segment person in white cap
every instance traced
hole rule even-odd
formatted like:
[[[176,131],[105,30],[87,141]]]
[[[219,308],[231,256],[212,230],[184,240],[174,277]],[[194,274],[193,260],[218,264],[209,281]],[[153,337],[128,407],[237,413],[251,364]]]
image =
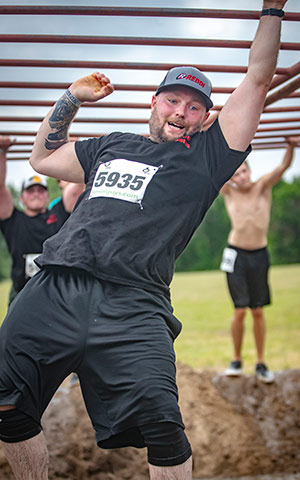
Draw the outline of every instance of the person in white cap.
[[[57,232],[69,215],[72,210],[80,192],[78,192],[76,199],[70,194],[64,195],[63,205],[58,208],[58,204],[53,210],[49,211],[47,207],[49,200],[48,185],[46,179],[37,174],[33,174],[23,182],[20,198],[20,202],[24,210],[16,209],[10,189],[6,187],[5,183],[6,175],[6,153],[9,148],[14,142],[7,136],[0,135],[0,228],[8,247],[12,260],[11,274],[12,284],[9,296],[9,305],[32,276],[38,271],[38,267],[34,262],[34,258],[42,252],[42,246],[44,241],[52,235]],[[78,190],[78,183],[74,186]]]
[[[45,242],[42,255],[35,259],[41,270],[31,279],[15,301],[0,331],[0,348],[2,366],[0,373],[0,438],[16,478],[48,479],[48,461],[46,445],[41,425],[41,416],[61,382],[72,371],[77,373],[98,446],[102,448],[147,447],[150,480],[192,480],[192,454],[179,408],[173,343],[181,329],[181,323],[173,314],[169,291],[176,261],[222,187],[250,153],[249,145],[256,130],[275,68],[280,41],[281,18],[286,0],[265,0],[257,33],[251,48],[248,72],[241,84],[232,94],[214,124],[205,132],[200,131],[212,107],[210,81],[196,68],[183,66],[170,70],[152,98],[149,138],[133,134],[116,132],[106,136],[73,143],[68,141],[68,129],[82,102],[100,100],[115,90],[106,75],[96,72],[74,82],[45,118],[38,133],[30,162],[38,172],[68,181],[87,183],[82,200],[59,232]],[[24,318],[26,339],[32,347],[24,346]],[[21,359],[18,363],[11,364],[11,358]]]

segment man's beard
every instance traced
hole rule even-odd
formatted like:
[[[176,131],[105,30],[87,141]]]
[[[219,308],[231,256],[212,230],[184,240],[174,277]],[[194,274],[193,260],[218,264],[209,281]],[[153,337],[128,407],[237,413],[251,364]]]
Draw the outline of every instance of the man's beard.
[[[161,122],[159,117],[157,113],[156,106],[155,106],[152,111],[149,121],[150,139],[158,143],[162,143],[176,140],[176,138],[170,137],[169,137],[164,133],[163,126],[161,126]],[[203,127],[204,119],[199,126],[194,129],[189,133],[190,135],[196,132],[197,132],[201,131],[202,125]],[[179,138],[183,135],[181,135],[177,138]]]
[[[164,133],[163,128],[160,124],[160,122],[156,111],[156,107],[154,107],[149,120],[149,124],[150,136],[151,140],[152,140],[158,143],[162,143],[170,141],[170,140]]]

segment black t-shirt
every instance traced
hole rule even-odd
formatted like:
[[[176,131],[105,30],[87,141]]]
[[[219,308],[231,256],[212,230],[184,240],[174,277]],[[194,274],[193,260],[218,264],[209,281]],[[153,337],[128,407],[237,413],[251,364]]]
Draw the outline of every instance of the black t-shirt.
[[[63,202],[63,199],[61,198],[55,203],[54,203],[53,207],[50,208],[50,213],[53,214],[53,213],[56,215],[57,219],[58,224],[57,222],[58,230],[68,218],[71,215],[65,209]]]
[[[42,252],[42,246],[44,241],[49,237],[57,232],[61,225],[55,212],[51,212],[47,211],[32,217],[19,210],[14,208],[12,216],[5,220],[0,220],[0,229],[5,239],[12,258],[12,268],[11,275],[14,289],[18,292],[22,289],[25,284],[33,275],[38,270],[36,265],[33,260],[36,256]]]
[[[158,144],[145,137],[133,134],[116,132],[104,137],[75,142],[76,153],[85,173],[86,190],[69,219],[63,226],[60,232],[45,242],[43,253],[37,260],[38,266],[57,265],[82,268],[99,278],[169,294],[169,285],[172,279],[176,258],[181,254],[223,185],[233,174],[250,152],[250,147],[245,153],[229,149],[217,121],[208,131],[181,138],[175,141]]]

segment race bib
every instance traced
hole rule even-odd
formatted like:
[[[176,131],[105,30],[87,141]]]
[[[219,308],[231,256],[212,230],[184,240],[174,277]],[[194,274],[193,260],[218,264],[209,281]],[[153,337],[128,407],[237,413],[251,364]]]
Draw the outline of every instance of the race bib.
[[[234,267],[237,255],[237,251],[233,249],[226,247],[223,252],[222,263],[221,261],[220,270],[221,270],[225,272],[232,273],[234,272]]]
[[[94,180],[89,199],[97,197],[108,197],[140,204],[143,198],[148,185],[159,168],[157,167],[137,162],[124,159],[114,159],[114,160],[101,164],[98,169]]]
[[[34,261],[34,260],[39,254],[26,254],[24,255],[25,259],[25,275],[27,278],[31,278],[34,274],[38,272],[40,269],[36,264]]]

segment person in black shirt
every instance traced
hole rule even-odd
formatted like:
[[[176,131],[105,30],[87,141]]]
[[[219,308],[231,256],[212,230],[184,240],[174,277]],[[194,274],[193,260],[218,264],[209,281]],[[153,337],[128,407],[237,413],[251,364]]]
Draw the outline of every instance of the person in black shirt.
[[[12,269],[11,273],[12,283],[9,298],[9,305],[28,281],[39,269],[34,260],[42,251],[43,242],[52,235],[56,233],[69,216],[82,189],[81,185],[75,184],[65,185],[64,195],[60,203],[50,211],[46,208],[49,201],[48,186],[45,179],[36,174],[31,176],[23,182],[20,200],[24,210],[17,209],[14,205],[12,194],[5,184],[6,172],[6,152],[13,143],[9,137],[0,135],[0,229],[5,239],[12,258]]]
[[[34,175],[28,179],[23,183],[20,201],[24,208],[24,212],[15,208],[11,192],[5,185],[6,169],[6,152],[12,143],[9,137],[0,135],[0,228],[8,246],[9,251],[12,257],[12,285],[9,302],[10,303],[38,269],[37,265],[33,261],[34,257],[41,253],[43,241],[58,230],[54,227],[58,219],[49,217],[47,206],[49,200],[47,182],[38,175]]]
[[[96,434],[97,445],[102,448],[147,447],[150,480],[192,480],[191,448],[185,433],[178,402],[173,343],[182,326],[173,314],[169,293],[175,263],[222,187],[246,158],[250,150],[249,145],[256,130],[275,68],[280,39],[280,19],[286,0],[265,0],[261,19],[251,50],[247,75],[225,104],[218,118],[207,131],[202,131],[211,106],[211,82],[195,67],[177,67],[169,71],[151,100],[150,138],[116,132],[105,137],[72,143],[68,141],[68,128],[82,102],[102,99],[113,92],[113,86],[105,75],[97,72],[74,82],[45,118],[38,133],[30,162],[38,172],[71,182],[86,182],[86,188],[70,217],[57,234],[45,242],[42,255],[35,259],[41,270],[26,286],[13,304],[1,330],[0,340],[2,367],[0,374],[0,435],[6,455],[18,479],[26,472],[28,477],[47,479],[48,462],[46,445],[40,422],[44,411],[59,385],[71,371],[78,374],[87,409]],[[13,359],[20,358],[17,367]]]

